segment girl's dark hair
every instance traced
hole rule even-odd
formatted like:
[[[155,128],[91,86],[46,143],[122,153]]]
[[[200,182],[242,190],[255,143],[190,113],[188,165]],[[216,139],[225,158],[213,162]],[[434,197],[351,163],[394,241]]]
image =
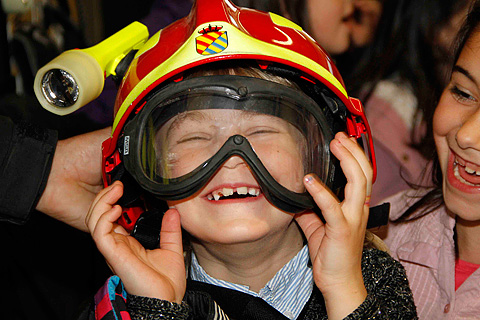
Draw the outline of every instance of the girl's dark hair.
[[[408,220],[417,219],[433,211],[444,204],[442,185],[443,187],[443,181],[442,172],[439,163],[438,154],[435,152],[432,158],[433,163],[432,172],[432,181],[434,185],[433,189],[425,195],[406,211],[398,220]],[[475,0],[472,5],[464,23],[458,33],[454,45],[454,51],[452,64],[449,73],[450,77],[453,68],[459,57],[461,52],[471,37],[476,33],[480,31],[480,0]],[[433,148],[435,147],[434,142],[432,140]]]
[[[415,124],[423,120],[428,127],[419,129],[427,133],[412,131],[411,136],[412,146],[421,152],[428,159],[434,151],[431,130],[433,110],[444,85],[444,76],[438,73],[439,65],[449,55],[440,53],[436,44],[439,29],[448,24],[451,17],[465,8],[470,0],[397,0],[383,2],[383,11],[372,44],[359,52],[355,52],[360,58],[352,57],[352,52],[338,58],[337,62],[349,92],[353,95],[360,96],[365,104],[376,86],[381,80],[398,77],[402,84],[410,86],[418,102],[415,114]]]

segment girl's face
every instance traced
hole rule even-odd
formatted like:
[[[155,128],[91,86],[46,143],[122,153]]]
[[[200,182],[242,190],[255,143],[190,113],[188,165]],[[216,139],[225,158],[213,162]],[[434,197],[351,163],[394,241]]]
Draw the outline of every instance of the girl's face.
[[[353,0],[307,0],[306,5],[309,18],[310,30],[312,36],[329,54],[334,55],[342,53],[346,51],[350,45],[351,39],[351,20],[354,11]]]
[[[443,190],[445,202],[448,209],[465,220],[475,221],[480,219],[480,64],[478,58],[480,54],[480,33],[476,32],[469,40],[463,49],[454,69],[449,83],[443,93],[435,112],[433,126],[434,136],[443,176]]]
[[[157,137],[162,135],[163,145],[168,145],[169,160],[173,176],[180,176],[186,174],[216,153],[227,139],[236,134],[246,137],[269,172],[279,183],[290,190],[297,192],[304,192],[302,180],[304,174],[302,150],[305,143],[302,134],[292,125],[277,117],[236,110],[215,110],[192,111],[171,120],[164,129],[160,130]],[[175,206],[180,213],[183,228],[200,241],[227,244],[250,242],[260,238],[283,233],[294,224],[292,215],[279,210],[268,202],[261,191],[258,184],[245,161],[240,156],[231,156],[204,187],[189,199],[169,202],[169,206]]]

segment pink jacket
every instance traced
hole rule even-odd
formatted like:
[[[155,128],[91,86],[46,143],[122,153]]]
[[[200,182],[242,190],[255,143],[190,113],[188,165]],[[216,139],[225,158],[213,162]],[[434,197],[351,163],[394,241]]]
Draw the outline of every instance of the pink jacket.
[[[419,319],[480,319],[480,269],[475,272],[455,291],[455,246],[453,237],[454,233],[455,219],[446,212],[444,205],[441,208],[417,220],[407,223],[389,224],[387,236],[384,240],[389,247],[394,258],[400,261],[405,268],[417,308]],[[390,218],[394,220],[404,213],[406,207],[416,200],[410,196],[414,194],[410,191],[400,193],[387,200],[392,204]]]
[[[371,128],[377,162],[377,180],[373,186],[371,202],[375,205],[387,197],[409,188],[404,179],[410,182],[418,182],[427,163],[418,151],[409,146],[411,138],[410,129],[413,125],[413,114],[417,104],[416,99],[407,87],[392,81],[382,81],[377,86],[373,94],[367,102],[365,107],[367,118]]]

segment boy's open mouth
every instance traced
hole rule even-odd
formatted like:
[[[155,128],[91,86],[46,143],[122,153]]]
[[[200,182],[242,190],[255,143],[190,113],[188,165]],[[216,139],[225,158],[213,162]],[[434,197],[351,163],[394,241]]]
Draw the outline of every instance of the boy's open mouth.
[[[261,192],[259,188],[242,186],[244,187],[228,188],[222,188],[214,191],[208,194],[207,197],[208,200],[213,200],[217,201],[225,199],[239,199],[251,197],[257,197]]]

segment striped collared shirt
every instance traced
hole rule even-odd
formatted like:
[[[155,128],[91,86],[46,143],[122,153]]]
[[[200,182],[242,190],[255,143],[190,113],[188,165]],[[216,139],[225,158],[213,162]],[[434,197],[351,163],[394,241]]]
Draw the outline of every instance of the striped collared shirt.
[[[269,282],[257,293],[250,290],[248,286],[244,285],[236,284],[221,280],[216,279],[208,275],[205,271],[199,264],[194,253],[192,253],[192,261],[190,271],[190,275],[191,279],[242,292],[262,299],[290,319],[296,319],[299,315],[309,299],[313,289],[313,276],[312,269],[308,266],[309,254],[307,245],[305,245],[294,258],[281,268]]]

